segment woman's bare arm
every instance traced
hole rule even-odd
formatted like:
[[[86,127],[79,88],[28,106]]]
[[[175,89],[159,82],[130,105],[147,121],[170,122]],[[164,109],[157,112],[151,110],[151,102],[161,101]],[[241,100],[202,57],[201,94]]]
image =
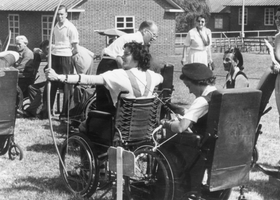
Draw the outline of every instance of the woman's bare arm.
[[[276,43],[277,42],[275,38],[275,51],[274,53],[274,50],[271,44],[265,39],[264,40],[267,47],[269,51],[269,55],[270,54],[273,65],[272,64],[271,68],[274,73],[279,73],[280,71],[280,65],[278,61],[277,60],[276,55],[279,59],[280,57],[280,52],[279,54],[280,48],[280,38],[278,38],[278,43]],[[279,53],[276,53],[277,52]]]

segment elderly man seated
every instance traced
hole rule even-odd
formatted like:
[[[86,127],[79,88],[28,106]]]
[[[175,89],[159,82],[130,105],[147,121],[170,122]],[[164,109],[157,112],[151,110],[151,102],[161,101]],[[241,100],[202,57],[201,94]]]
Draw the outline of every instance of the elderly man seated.
[[[30,84],[33,84],[34,80],[34,76],[33,78],[35,71],[34,71],[35,66],[33,65],[34,55],[32,51],[27,47],[28,43],[28,42],[27,38],[23,35],[20,35],[16,37],[16,42],[17,52],[18,52],[20,56],[19,58],[14,65],[15,68],[19,70],[19,79],[18,84],[21,89],[23,93],[27,92],[27,89]]]

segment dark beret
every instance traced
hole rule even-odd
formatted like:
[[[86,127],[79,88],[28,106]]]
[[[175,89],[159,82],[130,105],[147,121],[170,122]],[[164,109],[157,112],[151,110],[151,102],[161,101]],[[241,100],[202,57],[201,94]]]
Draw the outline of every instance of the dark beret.
[[[213,77],[213,73],[205,64],[199,63],[190,63],[192,64],[187,64],[182,67],[182,73],[180,77],[180,78],[182,81],[185,77],[192,80],[197,81],[205,80]]]

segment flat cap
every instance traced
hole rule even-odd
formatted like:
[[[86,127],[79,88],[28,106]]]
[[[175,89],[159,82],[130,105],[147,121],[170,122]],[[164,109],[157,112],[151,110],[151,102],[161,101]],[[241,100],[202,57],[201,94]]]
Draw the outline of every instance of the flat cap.
[[[184,79],[185,77],[192,80],[197,81],[205,80],[213,77],[213,73],[205,64],[199,63],[189,63],[191,64],[187,64],[182,67],[182,73],[180,77],[180,79]]]

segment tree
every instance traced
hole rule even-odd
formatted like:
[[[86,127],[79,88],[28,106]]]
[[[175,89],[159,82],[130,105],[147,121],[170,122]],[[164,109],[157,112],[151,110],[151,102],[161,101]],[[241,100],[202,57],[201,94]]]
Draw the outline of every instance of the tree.
[[[181,6],[185,11],[186,12],[177,14],[176,19],[176,32],[186,32],[189,30],[194,27],[194,21],[196,16],[202,14],[204,14],[208,17],[210,17],[209,0],[174,0],[177,4]]]

